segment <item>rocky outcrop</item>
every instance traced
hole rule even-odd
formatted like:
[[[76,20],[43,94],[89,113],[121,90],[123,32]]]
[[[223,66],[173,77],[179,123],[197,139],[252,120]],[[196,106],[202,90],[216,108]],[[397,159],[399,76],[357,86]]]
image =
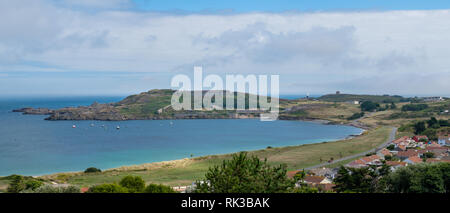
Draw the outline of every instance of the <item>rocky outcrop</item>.
[[[101,104],[95,103],[90,106],[82,106],[74,108],[70,107],[71,108],[63,108],[55,111],[45,120],[111,120],[109,121],[129,120],[125,115],[121,114],[119,110],[112,104]]]
[[[49,109],[45,108],[23,108],[19,109],[16,109],[12,111],[15,112],[20,112],[24,114],[37,115],[50,115],[54,113],[54,110]]]

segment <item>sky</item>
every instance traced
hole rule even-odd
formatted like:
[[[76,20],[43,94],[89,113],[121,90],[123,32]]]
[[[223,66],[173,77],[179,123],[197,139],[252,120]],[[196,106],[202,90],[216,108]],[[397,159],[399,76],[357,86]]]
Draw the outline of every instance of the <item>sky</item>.
[[[251,0],[245,1],[169,0],[163,1],[141,0],[0,0],[0,96],[47,95],[127,95],[158,88],[170,88],[171,78],[177,74],[192,75],[194,66],[202,66],[205,74],[217,74],[222,76],[228,74],[280,74],[280,93],[285,94],[322,94],[333,93],[338,90],[344,93],[412,95],[424,96],[433,95],[450,96],[450,6],[450,1],[380,0],[369,0],[365,1],[349,0],[296,1],[292,0]]]

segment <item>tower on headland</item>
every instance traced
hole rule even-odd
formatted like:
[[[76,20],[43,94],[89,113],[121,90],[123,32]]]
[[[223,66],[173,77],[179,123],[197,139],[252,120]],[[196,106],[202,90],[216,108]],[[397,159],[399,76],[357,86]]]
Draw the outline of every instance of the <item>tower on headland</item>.
[[[336,91],[336,95],[338,95],[342,93],[340,91]]]

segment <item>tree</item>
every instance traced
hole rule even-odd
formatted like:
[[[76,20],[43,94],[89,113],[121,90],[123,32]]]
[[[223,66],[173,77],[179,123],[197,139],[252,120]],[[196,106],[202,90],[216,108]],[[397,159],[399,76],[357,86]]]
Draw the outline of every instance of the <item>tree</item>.
[[[372,169],[373,168],[346,168],[341,166],[338,172],[337,176],[334,181],[335,185],[334,189],[338,192],[349,192],[366,193],[375,192],[377,185],[375,181],[377,181],[378,177]]]
[[[432,127],[433,125],[438,124],[439,125],[438,121],[435,117],[431,117],[430,120],[427,121],[428,127]]]
[[[293,178],[296,184],[297,182],[300,186],[300,188],[303,187],[305,187],[307,184],[304,183],[304,178],[306,177],[306,173],[303,169],[302,171],[297,172],[294,176]]]
[[[425,123],[426,122],[421,121],[414,124],[414,131],[415,129],[414,133],[416,134],[420,134],[424,131],[426,130]]]
[[[397,108],[394,102],[392,102],[390,106],[390,109],[396,109]]]
[[[395,149],[395,145],[394,144],[390,144],[390,145],[386,147],[387,149],[392,151],[393,150]]]
[[[341,166],[338,171],[336,176],[334,180],[335,185],[334,189],[338,192],[344,192],[349,188],[348,185],[350,180],[350,176],[349,172],[347,168],[343,166]]]
[[[176,193],[170,186],[166,186],[161,184],[150,184],[145,188],[144,193]]]
[[[38,180],[32,180],[34,179],[25,181],[25,183],[26,189],[35,190],[44,185],[44,183],[43,182]]]
[[[119,185],[125,188],[127,188],[129,193],[138,193],[143,192],[143,191],[145,187],[145,182],[141,177],[137,176],[125,176],[119,183]]]
[[[12,180],[7,189],[7,192],[12,193],[18,193],[26,189],[26,185],[23,176],[18,175],[14,175],[10,178],[12,178]]]
[[[362,103],[361,106],[360,105],[362,111],[367,111],[371,112],[376,110],[379,106],[380,105],[371,101],[366,101]]]
[[[19,193],[25,191],[32,191],[40,187],[45,184],[42,181],[35,179],[31,177],[24,177],[20,175],[13,175],[10,177],[12,180],[7,189],[7,192],[14,193]]]
[[[362,113],[355,113],[351,116],[346,119],[348,120],[354,120],[360,118],[364,116],[364,112],[360,112]]]
[[[421,134],[426,135],[429,140],[437,140],[438,138],[436,129],[429,128],[427,129],[422,132],[421,133]]]
[[[450,126],[450,120],[439,120],[439,126],[443,127],[447,127]]]
[[[121,186],[115,183],[111,184],[103,184],[91,187],[87,192],[88,193],[128,193],[128,192],[127,188]]]
[[[87,168],[84,172],[85,173],[94,173],[103,172],[99,169],[94,167],[89,167],[91,168]]]
[[[401,111],[420,111],[428,108],[428,105],[426,104],[408,104],[403,106],[402,107]]]
[[[196,188],[195,192],[204,193],[280,193],[287,192],[296,185],[295,183],[286,176],[286,165],[281,165],[273,167],[269,166],[266,160],[262,161],[254,156],[248,157],[246,152],[241,152],[241,153],[233,155],[231,160],[224,160],[222,165],[210,167],[208,171],[205,175],[205,180],[196,182]]]
[[[425,152],[427,153],[423,153],[423,158],[428,159],[429,158],[433,158],[434,157],[434,153],[432,152]]]
[[[439,168],[442,174],[442,178],[444,183],[444,187],[446,191],[446,193],[449,193],[450,191],[450,163],[440,163],[442,164],[438,164],[438,168]]]
[[[387,179],[388,191],[396,193],[444,193],[449,191],[449,184],[450,168],[448,163],[441,163],[439,164],[422,164],[410,165],[410,166],[397,169],[396,171],[388,175]]]

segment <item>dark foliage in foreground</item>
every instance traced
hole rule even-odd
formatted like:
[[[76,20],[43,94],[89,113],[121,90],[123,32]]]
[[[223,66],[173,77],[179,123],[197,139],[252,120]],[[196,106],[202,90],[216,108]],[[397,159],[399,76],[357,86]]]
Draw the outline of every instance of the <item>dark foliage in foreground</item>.
[[[35,179],[18,175],[13,175],[8,178],[12,179],[7,189],[7,192],[12,193],[17,193],[21,192],[25,190],[34,190],[40,187],[44,184],[42,181]]]
[[[287,178],[286,174],[287,170],[285,165],[282,165],[273,167],[267,164],[267,160],[262,161],[254,156],[249,156],[244,152],[233,155],[232,160],[226,160],[219,166],[211,167],[205,176],[205,180],[196,182],[196,188],[195,192],[202,193],[280,193],[287,192],[294,187],[294,181]]]
[[[399,168],[394,172],[390,172],[389,166],[384,165],[380,168],[370,167],[357,169],[341,167],[335,180],[335,189],[337,192],[366,193],[448,193],[450,189],[450,163],[428,164],[423,164],[411,165],[407,167]]]

